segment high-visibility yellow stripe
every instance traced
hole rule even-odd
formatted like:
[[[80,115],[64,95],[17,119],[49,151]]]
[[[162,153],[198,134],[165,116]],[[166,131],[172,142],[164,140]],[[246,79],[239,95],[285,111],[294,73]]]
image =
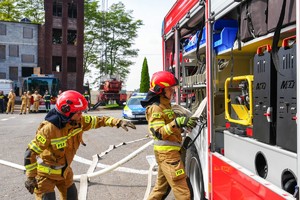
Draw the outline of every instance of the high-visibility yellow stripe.
[[[177,146],[160,146],[154,145],[154,150],[157,151],[169,151],[174,150],[178,151],[182,148],[181,147]]]
[[[37,163],[31,163],[33,164],[25,165],[26,172],[27,171],[31,171],[37,168]]]
[[[55,144],[63,142],[66,142],[68,138],[68,136],[65,136],[63,137],[51,139],[51,143],[52,145]]]
[[[154,122],[150,122],[149,125],[150,128],[161,127],[165,125],[165,122],[163,121],[158,121]]]
[[[168,124],[164,126],[164,130],[168,133],[167,134],[171,135],[173,133],[170,128]]]
[[[38,165],[37,168],[38,171],[49,174],[49,175],[52,174],[61,175],[62,173],[62,169],[52,169],[52,168],[41,165]]]
[[[92,119],[91,128],[95,129],[96,127],[96,121],[97,117],[95,116],[93,116]]]
[[[112,120],[115,118],[111,117],[107,119],[105,123],[106,125],[111,126],[112,126]]]
[[[42,153],[42,150],[36,145],[34,141],[30,141],[32,142],[28,145],[30,147],[28,148],[34,151],[38,154]]]

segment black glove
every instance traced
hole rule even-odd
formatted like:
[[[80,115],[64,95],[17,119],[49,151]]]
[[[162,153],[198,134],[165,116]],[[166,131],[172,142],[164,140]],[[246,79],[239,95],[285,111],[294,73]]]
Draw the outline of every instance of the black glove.
[[[128,121],[124,120],[119,120],[121,121],[117,124],[117,128],[121,127],[126,131],[128,131],[128,128],[126,127],[129,127],[133,129],[136,129],[135,125],[132,123]]]
[[[26,181],[25,182],[25,186],[28,191],[32,194],[34,193],[34,189],[39,187],[38,186],[36,179],[33,177],[28,177]]]
[[[181,128],[185,127],[193,129],[191,128],[194,128],[197,124],[198,118],[196,117],[177,117],[175,120],[176,125]]]

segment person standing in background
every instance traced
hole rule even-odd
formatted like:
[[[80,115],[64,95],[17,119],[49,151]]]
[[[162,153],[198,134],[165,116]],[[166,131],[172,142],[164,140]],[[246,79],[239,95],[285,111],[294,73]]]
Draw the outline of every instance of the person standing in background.
[[[43,97],[45,102],[46,112],[49,112],[50,110],[50,102],[51,96],[48,92],[48,90],[46,90],[44,96]]]
[[[83,95],[86,100],[87,100],[88,104],[88,110],[90,110],[91,99],[89,94],[87,90],[86,89]]]
[[[2,90],[1,92],[0,90],[0,105],[1,113],[4,113],[5,112],[4,108],[5,109],[4,105],[5,97]]]
[[[27,104],[27,97],[28,99],[27,94],[25,91],[21,97],[21,104],[20,115],[25,114],[26,114]]]
[[[34,106],[33,110],[34,108],[33,112],[38,113],[39,111],[39,107],[40,99],[43,97],[38,93],[37,89],[32,96],[33,96],[33,108]]]
[[[32,100],[32,96],[30,92],[31,91],[27,91],[27,104],[26,102],[28,113],[32,112],[31,111]]]
[[[11,89],[8,95],[8,100],[6,113],[7,115],[10,111],[11,114],[13,114],[14,110],[16,95],[13,89]]]

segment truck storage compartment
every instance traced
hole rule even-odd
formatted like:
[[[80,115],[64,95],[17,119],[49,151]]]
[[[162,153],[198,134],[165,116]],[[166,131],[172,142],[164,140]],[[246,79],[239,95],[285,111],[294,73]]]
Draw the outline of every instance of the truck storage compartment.
[[[267,33],[267,28],[268,6],[268,0],[249,0],[242,3],[241,8],[240,30],[240,35],[241,41],[246,42],[253,39],[254,38],[268,34]]]
[[[229,49],[233,47],[236,36],[238,29],[238,24],[237,20],[224,19],[220,19],[215,22],[213,26],[214,35],[213,38],[214,39],[213,44],[214,49],[217,54],[222,51]]]
[[[272,0],[268,2],[268,11],[269,9],[268,16],[268,30],[269,32],[273,32],[275,29],[280,17],[281,11],[283,4],[283,0]],[[289,25],[297,23],[296,22],[296,0],[286,0],[286,4],[285,7],[283,24],[282,24],[281,28],[285,27]]]
[[[265,143],[270,144],[275,144],[276,140],[276,134],[274,124],[275,116],[276,112],[274,112],[276,105],[276,84],[277,86],[276,77],[276,70],[272,63],[271,56],[271,49],[270,45],[266,45],[258,48],[257,53],[254,58],[254,86],[253,90],[254,102],[254,107],[253,130],[253,138]]]
[[[283,40],[282,46],[279,50],[278,54],[280,62],[279,63],[277,87],[278,87],[277,100],[277,145],[285,149],[295,152],[297,151],[297,128],[296,124],[297,104],[297,95],[296,84],[297,86],[296,72],[297,68],[296,63],[296,46],[295,42],[296,40],[295,36]]]

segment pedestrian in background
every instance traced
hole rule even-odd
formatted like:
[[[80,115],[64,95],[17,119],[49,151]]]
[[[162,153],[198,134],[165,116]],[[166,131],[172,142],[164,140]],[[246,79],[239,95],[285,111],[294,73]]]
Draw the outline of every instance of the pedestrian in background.
[[[32,96],[33,96],[33,112],[38,113],[39,111],[39,107],[40,101],[42,97],[38,92],[37,89]]]
[[[150,88],[148,92],[145,100],[141,102],[141,106],[146,107],[146,118],[148,122],[148,129],[154,140],[154,152],[158,167],[157,181],[148,199],[148,200],[165,199],[168,195],[171,189],[172,189],[176,200],[191,200],[191,194],[188,179],[185,170],[184,164],[181,158],[181,146],[182,138],[181,134],[183,130],[182,128],[194,128],[197,124],[197,118],[177,117],[172,109],[171,104],[175,89],[178,84],[178,80],[172,73],[165,71],[161,71],[153,74],[150,84]]]
[[[57,187],[62,200],[77,200],[78,196],[76,187],[73,181],[73,172],[71,166],[71,164],[78,149],[82,142],[83,132],[89,130],[107,126],[112,127],[121,127],[128,132],[128,128],[136,129],[135,125],[128,121],[106,116],[83,116],[82,112],[86,110],[88,104],[83,95],[78,92],[71,90],[69,90],[62,93],[58,99],[55,108],[50,110],[45,119],[39,126],[34,139],[30,142],[26,151],[24,161],[27,179],[25,182],[25,186],[31,194],[35,193],[36,199],[55,200],[55,187]]]
[[[49,112],[50,110],[50,104],[51,96],[48,92],[48,90],[46,90],[44,96],[43,96],[45,104],[46,110],[46,112]]]
[[[25,91],[21,97],[21,104],[20,115],[25,114],[26,114],[27,106],[27,97],[28,99],[27,94]]]
[[[4,96],[3,91],[0,91],[0,105],[1,113],[4,113],[5,111],[4,100],[5,102],[5,94]]]
[[[13,114],[14,110],[16,95],[13,89],[11,89],[8,95],[8,100],[6,113],[7,115],[10,111],[11,114]]]
[[[86,100],[87,100],[88,104],[88,110],[90,110],[91,99],[89,94],[87,90],[86,89],[83,95]]]

